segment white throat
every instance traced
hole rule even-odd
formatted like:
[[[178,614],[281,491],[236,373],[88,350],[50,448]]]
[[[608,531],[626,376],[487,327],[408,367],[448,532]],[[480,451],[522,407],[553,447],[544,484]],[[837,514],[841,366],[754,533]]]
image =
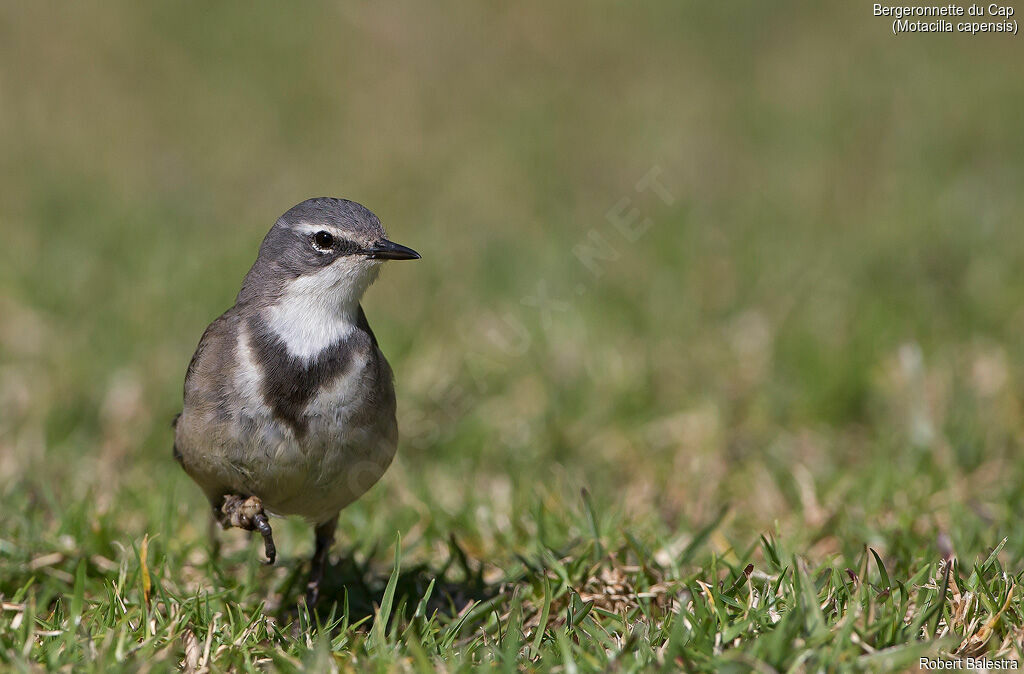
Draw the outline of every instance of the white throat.
[[[360,298],[376,276],[376,269],[368,270],[364,267],[333,265],[314,274],[302,276],[288,283],[279,301],[265,310],[264,317],[270,330],[280,338],[291,356],[308,361],[356,330]]]

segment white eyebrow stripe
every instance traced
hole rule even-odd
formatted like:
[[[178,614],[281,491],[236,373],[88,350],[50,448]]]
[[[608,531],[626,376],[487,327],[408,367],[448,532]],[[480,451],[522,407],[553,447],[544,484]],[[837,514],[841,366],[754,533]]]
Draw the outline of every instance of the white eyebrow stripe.
[[[320,231],[327,231],[339,238],[346,238],[342,229],[331,225],[327,225],[310,223],[300,223],[293,227],[294,230],[301,233],[314,233]]]

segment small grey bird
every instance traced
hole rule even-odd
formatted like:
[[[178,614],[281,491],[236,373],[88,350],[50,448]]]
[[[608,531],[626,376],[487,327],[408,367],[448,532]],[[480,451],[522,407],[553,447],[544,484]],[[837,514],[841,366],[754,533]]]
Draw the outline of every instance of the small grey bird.
[[[345,199],[317,198],[298,204],[281,216],[266,236],[233,306],[215,321],[204,332],[186,373],[183,411],[175,420],[174,456],[209,499],[215,519],[225,528],[233,526],[262,533],[269,564],[277,555],[267,514],[301,516],[315,526],[315,545],[306,597],[308,605],[316,605],[328,550],[332,544],[339,512],[377,482],[393,459],[398,442],[392,372],[367,321],[359,300],[377,277],[382,261],[418,259],[419,253],[388,240],[379,219],[362,205]]]

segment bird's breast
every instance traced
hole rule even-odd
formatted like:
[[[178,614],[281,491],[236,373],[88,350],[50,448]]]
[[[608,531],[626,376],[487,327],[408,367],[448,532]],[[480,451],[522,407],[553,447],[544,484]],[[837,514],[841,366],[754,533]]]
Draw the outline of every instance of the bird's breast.
[[[321,362],[306,368],[276,369],[260,359],[260,353],[247,338],[241,338],[236,381],[249,405],[242,409],[236,429],[238,445],[242,450],[237,472],[252,482],[248,490],[262,497],[269,510],[279,514],[297,514],[316,521],[322,512],[336,511],[361,495],[382,476],[395,454],[397,439],[394,399],[390,370],[374,344],[371,349],[349,349],[343,364],[329,375]]]
[[[250,386],[250,393],[256,393],[277,419],[288,425],[297,437],[303,437],[308,431],[309,421],[330,414],[335,422],[340,422],[346,409],[359,402],[372,379],[366,372],[376,347],[360,332],[352,330],[311,356],[295,356],[283,338],[269,328],[259,316],[253,316],[244,328],[244,358],[240,359],[242,377]]]

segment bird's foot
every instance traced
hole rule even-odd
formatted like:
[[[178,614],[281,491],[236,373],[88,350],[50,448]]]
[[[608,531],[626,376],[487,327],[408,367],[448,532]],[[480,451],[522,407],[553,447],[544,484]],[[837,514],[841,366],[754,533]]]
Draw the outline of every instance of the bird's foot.
[[[272,529],[260,499],[254,496],[244,497],[237,495],[226,495],[221,508],[221,522],[224,527],[236,527],[250,531],[258,531],[263,537],[268,566],[276,561],[276,547],[274,542]]]
[[[305,599],[307,607],[311,609],[315,608],[319,602],[320,596],[320,580],[308,581]]]

